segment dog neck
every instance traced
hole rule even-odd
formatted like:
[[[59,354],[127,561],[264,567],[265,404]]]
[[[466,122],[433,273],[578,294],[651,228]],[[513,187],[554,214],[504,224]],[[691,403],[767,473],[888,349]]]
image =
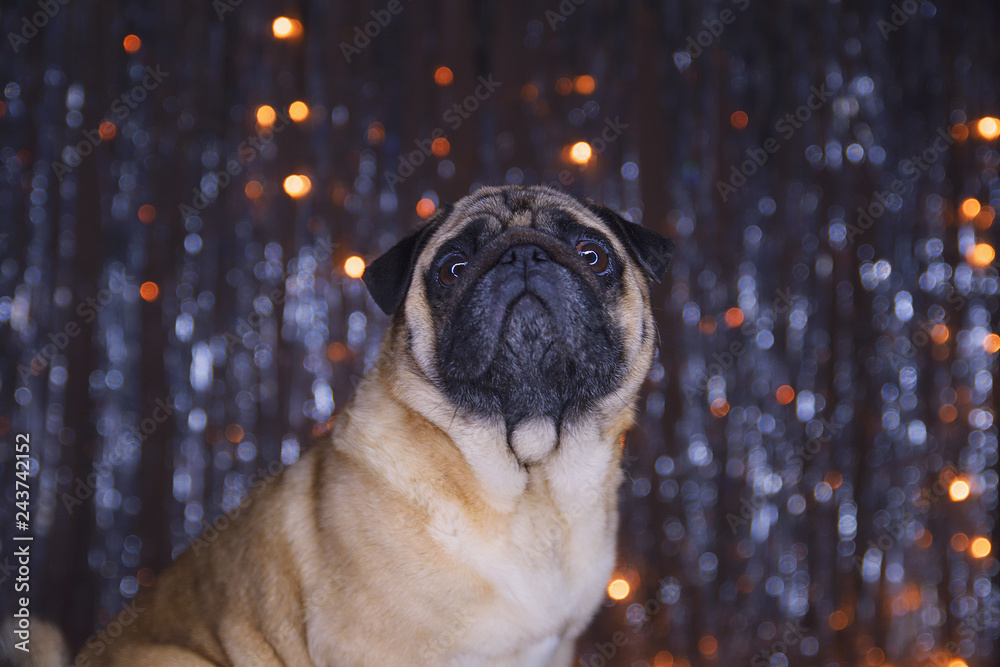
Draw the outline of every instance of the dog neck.
[[[373,459],[391,467],[403,487],[411,489],[428,482],[428,460],[447,470],[463,469],[468,477],[444,480],[437,473],[429,476],[433,483],[454,485],[457,496],[476,495],[484,506],[501,513],[513,512],[529,490],[541,484],[558,511],[571,515],[581,513],[595,502],[606,503],[610,498],[594,498],[595,492],[604,496],[617,490],[624,432],[631,426],[637,386],[611,396],[581,418],[555,426],[552,422],[528,422],[510,434],[501,418],[489,419],[467,415],[453,405],[408,355],[383,355],[362,382],[345,412],[346,420],[338,420],[337,441],[366,442],[368,447],[383,449]],[[423,430],[420,437],[396,433],[355,433],[351,425],[375,421],[391,429],[396,423]],[[380,413],[378,420],[350,419],[350,415],[376,408]],[[399,443],[420,447],[422,451],[408,450]],[[383,413],[389,409],[399,411],[393,418]],[[416,477],[423,479],[414,487]]]

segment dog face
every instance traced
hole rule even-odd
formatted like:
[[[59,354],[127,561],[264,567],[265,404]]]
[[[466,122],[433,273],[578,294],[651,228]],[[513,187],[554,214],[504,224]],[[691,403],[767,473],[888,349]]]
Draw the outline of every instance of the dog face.
[[[395,325],[404,328],[410,352],[424,373],[456,407],[480,418],[502,419],[509,433],[523,422],[540,419],[558,424],[588,410],[628,382],[640,358],[651,354],[654,334],[647,283],[659,279],[669,263],[673,242],[626,220],[605,208],[544,187],[482,188],[451,206],[442,207],[420,231],[400,242],[368,268],[363,277],[375,301],[386,313],[395,313]]]

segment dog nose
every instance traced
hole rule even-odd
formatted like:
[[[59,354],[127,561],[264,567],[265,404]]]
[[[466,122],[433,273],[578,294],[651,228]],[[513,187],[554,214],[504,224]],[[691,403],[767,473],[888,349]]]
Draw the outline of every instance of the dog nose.
[[[508,250],[501,259],[501,263],[509,263],[521,267],[527,268],[538,263],[543,262],[552,261],[547,252],[539,246],[531,245],[518,245]]]

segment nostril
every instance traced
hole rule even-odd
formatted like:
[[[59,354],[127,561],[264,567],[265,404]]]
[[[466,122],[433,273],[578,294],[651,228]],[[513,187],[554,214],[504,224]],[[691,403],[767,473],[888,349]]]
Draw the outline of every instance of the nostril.
[[[550,261],[550,257],[546,251],[540,247],[532,245],[523,245],[511,248],[504,254],[500,262],[504,263],[531,264],[546,261]]]

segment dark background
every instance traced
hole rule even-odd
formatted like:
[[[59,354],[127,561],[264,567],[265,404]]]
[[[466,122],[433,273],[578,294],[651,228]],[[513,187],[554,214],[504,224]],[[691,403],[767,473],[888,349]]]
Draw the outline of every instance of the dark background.
[[[843,665],[997,665],[1000,612],[996,551],[980,558],[970,540],[997,542],[996,320],[998,307],[992,207],[1000,207],[997,142],[978,131],[980,118],[998,115],[998,6],[993,2],[740,2],[552,0],[517,3],[402,0],[384,28],[371,21],[389,2],[53,2],[51,21],[38,2],[4,3],[0,19],[0,249],[0,463],[3,481],[0,557],[4,617],[13,610],[14,435],[29,432],[32,445],[32,610],[59,623],[75,647],[106,622],[223,511],[234,507],[256,473],[291,461],[321,438],[374,355],[386,320],[343,264],[355,253],[369,261],[419,224],[418,205],[453,201],[481,184],[554,182],[605,203],[679,243],[671,271],[653,295],[662,344],[628,443],[618,575],[630,585],[625,600],[609,600],[578,647],[583,665]],[[309,104],[309,118],[265,131],[254,122],[261,104],[283,113],[295,99]],[[475,93],[481,76],[500,84],[455,127],[448,111]],[[302,22],[301,37],[276,40],[271,22],[281,14]],[[281,186],[290,173],[309,176],[312,191],[294,200]],[[583,168],[569,160],[569,145],[589,140],[595,153]],[[348,61],[342,48],[367,26],[373,35]],[[437,127],[448,139],[447,155],[424,155]],[[971,488],[965,501],[949,497],[956,479]],[[448,86],[434,82],[442,65],[454,74]],[[401,154],[412,156],[413,170],[398,172]],[[240,173],[217,178],[231,158]],[[391,172],[409,174],[390,188]]]

